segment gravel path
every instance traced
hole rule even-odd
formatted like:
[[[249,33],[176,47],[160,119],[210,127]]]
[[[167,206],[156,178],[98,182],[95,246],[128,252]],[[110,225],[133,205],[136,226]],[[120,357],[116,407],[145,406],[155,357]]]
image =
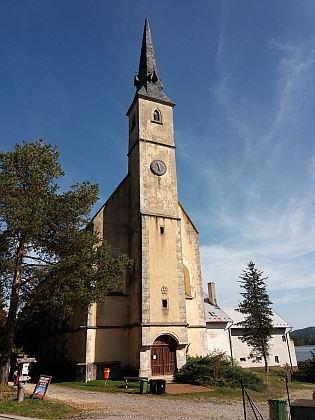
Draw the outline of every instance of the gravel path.
[[[66,402],[81,409],[90,411],[76,418],[81,419],[125,419],[130,418],[134,419],[165,420],[178,420],[183,419],[187,420],[191,419],[198,420],[240,420],[244,418],[242,402],[228,402],[215,398],[198,396],[196,399],[187,399],[183,396],[146,395],[117,393],[100,393],[61,387],[51,384],[48,389],[47,396],[50,399],[62,402]],[[269,410],[267,402],[258,404],[259,410],[265,420],[267,420]],[[248,409],[247,416],[249,420],[255,417]],[[34,385],[28,384],[27,387],[28,391],[33,392]],[[292,396],[292,399],[300,398],[301,396],[297,394]],[[303,398],[311,398],[311,396],[306,396],[304,391]]]
[[[138,394],[110,393],[102,393],[79,390],[69,388],[61,387],[52,384],[48,387],[47,396],[50,399],[69,403],[81,409],[88,410],[90,412],[80,416],[81,419],[105,419],[118,417],[123,418],[143,419],[176,420],[184,419],[205,420],[239,420],[243,418],[243,408],[242,403],[236,402],[223,402],[214,398],[205,397],[204,399],[199,397],[195,400],[189,400],[179,396],[175,397],[171,396],[153,395],[149,394],[143,395]],[[268,419],[268,407],[266,403],[260,410],[265,418]],[[31,393],[34,387],[28,389]]]

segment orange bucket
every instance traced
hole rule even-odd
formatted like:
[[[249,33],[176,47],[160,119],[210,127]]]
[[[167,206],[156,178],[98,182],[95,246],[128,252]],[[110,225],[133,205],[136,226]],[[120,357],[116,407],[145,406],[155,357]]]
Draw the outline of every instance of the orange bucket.
[[[107,380],[109,379],[110,372],[110,368],[104,368],[103,371],[104,379]]]

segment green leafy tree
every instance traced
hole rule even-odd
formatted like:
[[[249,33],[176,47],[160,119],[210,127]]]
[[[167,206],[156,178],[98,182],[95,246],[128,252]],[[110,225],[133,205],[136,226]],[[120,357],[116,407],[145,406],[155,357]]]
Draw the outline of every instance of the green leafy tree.
[[[270,344],[269,344],[273,329],[271,304],[272,304],[267,293],[265,281],[266,281],[268,277],[263,277],[263,272],[255,268],[255,264],[251,261],[239,277],[240,279],[241,287],[246,290],[241,294],[244,299],[242,303],[240,303],[237,310],[245,315],[245,319],[242,323],[244,330],[242,341],[253,347],[249,357],[253,358],[260,356],[263,358],[265,366],[265,371],[268,372],[268,359],[270,348]]]
[[[0,369],[0,383],[6,384],[8,380],[9,363],[16,327],[17,315],[26,302],[60,317],[64,318],[73,313],[77,306],[87,306],[93,302],[104,301],[106,295],[109,291],[118,287],[123,282],[126,266],[131,264],[131,260],[125,255],[112,259],[110,246],[96,235],[85,228],[88,224],[90,211],[97,200],[98,186],[87,181],[72,186],[69,191],[58,194],[58,186],[55,181],[64,174],[58,161],[59,155],[57,148],[45,143],[41,139],[37,142],[17,144],[12,152],[0,152],[0,279],[3,290],[6,294],[9,309],[6,321],[5,338],[1,353],[2,357]]]

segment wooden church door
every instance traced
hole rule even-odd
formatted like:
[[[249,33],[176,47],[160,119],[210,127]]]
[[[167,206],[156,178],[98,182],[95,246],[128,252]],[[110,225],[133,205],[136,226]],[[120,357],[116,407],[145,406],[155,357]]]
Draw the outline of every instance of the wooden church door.
[[[161,336],[156,340],[151,348],[151,362],[152,376],[165,375],[171,375],[175,372],[176,364],[176,341],[172,337],[164,335],[165,336]]]

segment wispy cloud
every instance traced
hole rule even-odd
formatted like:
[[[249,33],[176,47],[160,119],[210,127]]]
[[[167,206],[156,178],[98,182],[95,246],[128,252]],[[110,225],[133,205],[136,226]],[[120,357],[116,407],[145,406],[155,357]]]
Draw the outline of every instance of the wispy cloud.
[[[301,119],[303,105],[309,96],[314,94],[315,70],[315,38],[310,38],[299,44],[288,44],[282,43],[273,39],[269,43],[269,49],[282,55],[277,67],[277,78],[275,82],[278,89],[278,108],[272,125],[264,137],[264,143],[271,144],[276,137],[283,139],[289,132],[289,138],[291,138],[290,131],[293,125],[299,125],[299,119]]]
[[[315,178],[315,158],[313,154],[309,155],[306,165],[299,166],[297,158],[304,141],[297,141],[296,133],[303,130],[305,108],[305,104],[315,97],[315,39],[309,39],[300,44],[286,44],[272,40],[269,44],[269,52],[275,55],[277,60],[274,70],[275,78],[269,82],[276,86],[273,99],[274,112],[264,130],[259,132],[258,126],[263,126],[258,115],[246,117],[246,113],[239,112],[239,108],[244,102],[235,100],[233,79],[227,79],[224,72],[211,92],[225,112],[227,124],[235,130],[235,137],[241,140],[244,146],[236,171],[227,154],[224,169],[230,177],[230,186],[237,194],[231,196],[233,200],[224,200],[224,208],[217,209],[210,215],[216,221],[212,224],[208,224],[208,239],[201,249],[201,253],[204,287],[206,291],[206,282],[213,281],[217,283],[217,294],[221,305],[237,305],[241,298],[238,276],[249,261],[253,260],[256,264],[269,278],[267,282],[269,293],[279,313],[293,323],[293,308],[301,302],[310,302],[315,295],[314,276],[315,252],[315,197],[314,184],[310,180]],[[217,243],[211,240],[213,224],[221,231],[225,233]],[[224,60],[224,43],[221,36],[218,51],[221,71]],[[212,186],[212,182],[204,173],[204,181]],[[221,171],[219,165],[216,170]]]

